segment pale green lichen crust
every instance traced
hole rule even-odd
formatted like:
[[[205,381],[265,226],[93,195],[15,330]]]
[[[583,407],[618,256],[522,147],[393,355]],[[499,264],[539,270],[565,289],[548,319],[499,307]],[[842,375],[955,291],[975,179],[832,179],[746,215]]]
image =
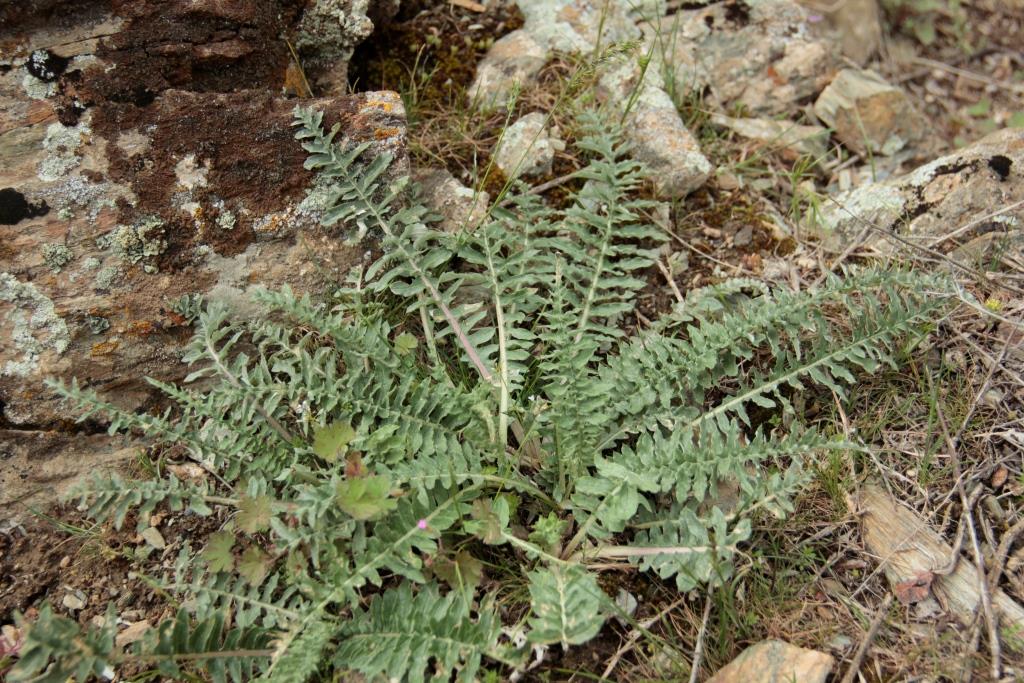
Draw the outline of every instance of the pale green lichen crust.
[[[111,232],[97,239],[97,246],[102,249],[110,248],[119,257],[127,263],[134,264],[152,259],[160,255],[166,246],[166,242],[158,235],[164,224],[159,218],[151,216],[144,218],[132,225],[119,225]],[[159,269],[153,264],[146,261],[143,265],[143,270],[148,273],[156,273]]]
[[[82,160],[77,151],[81,145],[83,136],[91,132],[89,126],[83,122],[75,126],[65,126],[59,122],[48,125],[43,143],[43,148],[48,154],[39,165],[38,172],[38,177],[42,180],[49,182],[55,181],[73,170]]]
[[[56,314],[53,302],[38,290],[34,284],[21,282],[11,273],[0,273],[0,302],[7,302],[13,306],[4,318],[4,329],[10,330],[12,346],[21,354],[20,358],[6,361],[0,374],[7,376],[26,377],[38,368],[40,356],[48,349],[62,354],[70,344],[70,335],[66,322]]]
[[[107,267],[100,270],[97,274],[94,280],[94,289],[103,291],[110,290],[114,283],[120,276],[120,270],[115,267]]]
[[[55,273],[59,273],[65,265],[71,261],[73,257],[72,251],[65,245],[58,243],[48,243],[43,246],[42,250],[44,261],[49,268]]]
[[[218,228],[225,231],[229,231],[234,229],[236,225],[236,217],[234,213],[228,210],[225,210],[217,216],[216,223]]]

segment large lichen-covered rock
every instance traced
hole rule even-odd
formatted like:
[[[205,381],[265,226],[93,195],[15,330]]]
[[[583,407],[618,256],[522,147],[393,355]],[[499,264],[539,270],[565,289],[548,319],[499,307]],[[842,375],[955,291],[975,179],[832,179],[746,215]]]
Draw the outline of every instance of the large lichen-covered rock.
[[[0,267],[0,465],[0,506],[57,490],[56,478],[86,470],[92,453],[97,464],[119,458],[122,446],[108,437],[67,431],[73,416],[44,385],[44,379],[73,377],[129,410],[150,407],[156,398],[143,376],[175,381],[187,373],[180,354],[192,331],[175,303],[198,295],[228,303],[239,316],[252,313],[249,295],[255,287],[289,285],[298,291],[315,291],[341,279],[365,252],[345,244],[341,228],[326,230],[320,226],[326,191],[303,166],[306,154],[294,137],[292,110],[298,104],[324,110],[326,126],[339,125],[338,141],[371,142],[367,157],[387,152],[396,157],[389,173],[407,174],[404,109],[397,93],[384,92],[300,100],[281,97],[282,80],[290,55],[280,35],[302,8],[290,2],[126,2],[118,3],[47,0],[17,13],[1,10],[18,21],[0,26],[7,68],[0,70]],[[52,10],[59,20],[37,21],[43,10]]]
[[[308,84],[318,96],[341,94],[347,91],[347,65],[354,48],[373,32],[374,25],[387,21],[397,12],[399,0],[120,0],[32,0],[21,3],[0,3],[0,55],[22,62],[27,56],[31,78],[25,77],[25,93],[34,99],[58,93],[64,104],[61,121],[66,123],[76,108],[107,100],[142,104],[169,87],[210,93],[243,89],[262,89],[307,94]],[[74,79],[60,78],[66,69],[81,74]]]
[[[41,173],[51,155],[43,143],[49,122],[30,123],[0,135],[0,152],[12,165],[0,171],[0,183],[31,203],[45,203],[49,212],[0,226],[0,314],[10,332],[0,343],[0,384],[6,421],[42,425],[60,418],[60,409],[45,398],[38,387],[44,377],[77,375],[100,386],[117,379],[122,398],[131,384],[123,378],[144,374],[180,374],[176,349],[187,333],[171,306],[180,296],[199,293],[241,302],[252,286],[288,284],[306,289],[329,274],[340,276],[359,254],[320,228],[316,191],[307,194],[312,175],[302,168],[305,153],[293,138],[291,111],[295,103],[263,93],[207,94],[167,91],[145,108],[123,105],[86,112],[80,121],[92,131],[87,136],[78,129],[80,161],[55,178]],[[303,103],[326,110],[328,123],[338,122],[353,141],[372,140],[376,151],[404,152],[404,121],[401,101],[392,93],[369,93]],[[98,335],[95,319],[107,321]]]
[[[808,12],[791,0],[741,0],[737,2],[717,3],[697,9],[683,10],[645,26],[645,33],[656,36],[663,49],[655,52],[655,57],[665,62],[678,92],[707,93],[708,99],[723,109],[741,106],[749,113],[761,115],[789,114],[827,85],[836,69],[835,49],[828,40],[813,33],[808,22]]]
[[[886,248],[885,232],[892,232],[926,245],[970,223],[969,230],[959,236],[960,242],[985,233],[998,233],[1007,246],[1021,247],[1024,231],[1024,169],[1024,129],[1008,129],[996,132],[969,146],[919,167],[911,173],[882,182],[861,186],[826,203],[817,219],[808,226],[816,231],[830,248],[841,250],[870,226],[867,240],[881,248]]]

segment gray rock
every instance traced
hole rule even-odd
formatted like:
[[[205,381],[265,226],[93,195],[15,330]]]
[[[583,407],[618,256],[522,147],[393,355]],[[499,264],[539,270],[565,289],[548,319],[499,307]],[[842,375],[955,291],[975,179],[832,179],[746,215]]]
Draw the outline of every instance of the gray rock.
[[[311,69],[317,76],[318,93],[345,94],[348,84],[347,73],[348,63],[356,46],[374,31],[374,18],[379,22],[389,20],[398,12],[399,0],[309,0],[296,29],[295,47],[302,59],[304,69]]]
[[[778,681],[799,681],[803,683],[824,683],[834,665],[834,658],[828,654],[795,646],[780,640],[765,640],[747,648],[731,662],[709,679],[708,683],[774,683]]]
[[[77,611],[83,609],[87,603],[87,599],[84,593],[80,591],[69,592],[68,591],[64,596],[62,600],[62,605],[67,609],[71,611]]]
[[[546,116],[539,112],[533,112],[522,117],[506,129],[494,153],[495,164],[507,178],[541,176],[551,172],[555,152],[564,150],[565,146],[563,141],[552,135],[550,129],[545,126]]]
[[[524,16],[524,26],[498,40],[478,66],[476,76],[469,90],[471,100],[485,106],[504,106],[516,80],[526,87],[540,70],[554,51],[580,54],[593,51],[597,43],[599,34],[603,45],[637,38],[640,34],[628,12],[628,5],[622,0],[611,0],[604,2],[593,0],[520,0],[516,3]]]
[[[869,242],[884,249],[888,243],[879,233],[892,232],[926,244],[972,222],[968,229],[958,235],[958,241],[967,242],[976,235],[992,232],[999,234],[1008,246],[1019,248],[1024,224],[1024,207],[1018,206],[986,220],[979,219],[1024,200],[1024,129],[1007,129],[993,133],[969,146],[919,167],[910,173],[883,182],[861,186],[825,202],[818,219],[806,226],[816,231],[829,248],[841,250],[870,223],[879,229],[868,234]]]
[[[628,41],[640,41],[645,37],[635,23],[638,16],[657,16],[663,9],[663,2],[650,2],[641,7],[623,0],[522,0],[519,4],[525,18],[524,26],[498,41],[479,66],[470,94],[473,101],[484,106],[499,106],[507,101],[517,81],[526,88],[554,51],[591,55],[598,47]],[[598,87],[599,96],[611,105],[610,110],[619,118],[632,100],[625,127],[627,139],[633,144],[635,157],[642,162],[659,192],[670,197],[682,197],[704,184],[713,168],[699,148],[699,144],[680,118],[675,104],[667,93],[658,68],[641,69],[634,59],[621,59],[605,65]]]
[[[464,186],[446,170],[424,169],[413,172],[413,178],[421,187],[421,197],[425,205],[440,216],[440,228],[452,233],[461,230],[471,230],[477,226],[484,217],[489,207],[490,197],[487,192],[475,190]]]
[[[477,67],[475,78],[468,91],[471,104],[486,109],[504,106],[517,83],[529,84],[548,60],[548,47],[540,43],[534,35],[520,28],[497,40]]]
[[[882,39],[881,9],[877,0],[844,0],[840,2],[821,2],[821,0],[801,0],[802,4],[808,7],[811,12],[822,16],[827,26],[837,34],[843,55],[860,65],[864,65],[879,49]]]
[[[655,53],[667,66],[678,92],[709,92],[710,99],[724,110],[741,104],[749,113],[759,115],[789,114],[802,102],[815,95],[830,81],[836,67],[835,49],[827,40],[813,35],[807,21],[808,12],[791,0],[749,0],[737,3],[718,3],[699,9],[678,11],[675,15],[645,26],[645,33],[657,37],[664,49]]]
[[[166,542],[163,536],[157,528],[151,526],[144,529],[141,533],[142,539],[149,545],[158,550],[162,550],[166,548]]]
[[[701,151],[699,143],[683,122],[674,103],[665,90],[659,70],[649,68],[642,74],[639,65],[629,61],[611,67],[600,78],[599,95],[611,105],[611,110],[621,116],[632,99],[632,107],[625,116],[625,136],[633,146],[633,156],[643,164],[658,193],[670,197],[683,197],[703,185],[714,168]],[[633,99],[634,89],[638,91]],[[636,85],[641,77],[643,82]]]
[[[821,93],[814,105],[815,114],[835,131],[835,135],[846,147],[863,156],[870,154],[892,155],[906,147],[924,139],[926,135],[926,121],[914,107],[903,90],[890,84],[876,73],[868,70],[843,69]]]
[[[734,118],[714,113],[711,119],[713,124],[727,128],[746,138],[764,143],[768,147],[783,150],[790,158],[808,155],[818,159],[826,154],[828,138],[828,130],[820,126],[797,124],[793,122],[761,118]]]

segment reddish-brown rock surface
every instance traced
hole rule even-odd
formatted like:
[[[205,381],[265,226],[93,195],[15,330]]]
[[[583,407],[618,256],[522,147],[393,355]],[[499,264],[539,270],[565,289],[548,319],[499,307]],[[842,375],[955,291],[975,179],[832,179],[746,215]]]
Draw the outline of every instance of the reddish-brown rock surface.
[[[174,380],[185,375],[180,350],[191,334],[185,318],[174,312],[174,301],[194,293],[228,302],[244,315],[251,289],[286,284],[304,292],[341,279],[363,252],[345,245],[341,233],[320,228],[321,200],[291,122],[295,105],[322,109],[326,125],[341,124],[340,139],[373,143],[366,154],[395,154],[394,174],[406,171],[404,109],[396,93],[383,92],[310,99],[286,99],[291,55],[280,34],[300,16],[301,2],[202,1],[140,2],[38,2],[1,11],[0,47],[13,58],[0,69],[0,429],[0,506],[26,501],[42,491],[49,496],[77,474],[125,453],[109,437],[67,432],[73,416],[43,385],[45,378],[75,378],[129,409],[142,408],[155,399],[143,376]]]

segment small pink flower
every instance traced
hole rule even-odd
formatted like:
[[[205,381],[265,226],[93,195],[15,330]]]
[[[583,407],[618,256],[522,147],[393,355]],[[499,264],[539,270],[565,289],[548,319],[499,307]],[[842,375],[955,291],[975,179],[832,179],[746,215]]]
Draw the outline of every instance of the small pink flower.
[[[809,23],[818,23],[824,20],[824,16],[819,14],[810,14],[806,17]]]
[[[426,530],[428,526],[427,521],[426,519],[420,519],[417,524],[417,527],[422,530]]]

